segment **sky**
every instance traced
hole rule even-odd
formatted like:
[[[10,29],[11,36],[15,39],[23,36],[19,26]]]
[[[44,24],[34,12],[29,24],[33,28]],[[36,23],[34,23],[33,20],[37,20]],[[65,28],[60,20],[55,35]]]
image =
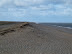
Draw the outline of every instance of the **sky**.
[[[0,0],[0,21],[22,21],[37,22],[53,22],[62,23],[60,22],[65,23],[72,23],[72,0]]]

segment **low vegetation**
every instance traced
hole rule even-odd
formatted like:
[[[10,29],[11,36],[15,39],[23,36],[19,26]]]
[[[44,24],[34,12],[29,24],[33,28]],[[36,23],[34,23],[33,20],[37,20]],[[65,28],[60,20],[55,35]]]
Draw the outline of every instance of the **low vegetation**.
[[[22,22],[22,23],[15,24],[15,26],[11,26],[11,27],[4,28],[0,30],[0,35],[3,35],[10,32],[14,32],[16,29],[19,29],[19,28],[24,28],[25,26],[28,26],[29,24],[28,22]],[[0,23],[0,25],[8,25],[8,24],[12,24],[16,22],[11,22],[9,23],[9,22],[6,22],[6,23],[5,22]],[[4,23],[5,23],[5,24]]]

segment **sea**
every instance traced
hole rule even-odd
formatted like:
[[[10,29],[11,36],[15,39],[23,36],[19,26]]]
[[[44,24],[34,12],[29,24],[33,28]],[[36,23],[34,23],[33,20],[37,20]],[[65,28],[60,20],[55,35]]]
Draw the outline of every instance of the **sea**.
[[[60,27],[70,29],[72,29],[72,23],[40,23],[40,24],[48,26]]]

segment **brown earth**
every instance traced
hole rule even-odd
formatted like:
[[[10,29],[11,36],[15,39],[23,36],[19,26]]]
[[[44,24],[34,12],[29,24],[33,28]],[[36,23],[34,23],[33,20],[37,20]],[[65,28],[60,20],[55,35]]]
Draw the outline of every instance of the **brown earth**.
[[[72,54],[72,33],[66,32],[64,32],[66,31],[70,31],[67,29],[65,29],[65,31],[62,30],[64,29],[60,30],[62,29],[59,30],[55,28],[48,26],[39,25],[39,24],[24,22],[26,23],[21,23],[10,25],[7,26],[1,29],[0,30],[0,54]]]

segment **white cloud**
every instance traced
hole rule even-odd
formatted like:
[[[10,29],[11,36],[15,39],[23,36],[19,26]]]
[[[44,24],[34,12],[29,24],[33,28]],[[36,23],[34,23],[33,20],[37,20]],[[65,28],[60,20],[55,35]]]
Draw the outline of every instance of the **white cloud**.
[[[29,6],[39,4],[43,2],[45,0],[15,0],[14,3],[16,6]]]
[[[6,4],[6,0],[0,0],[0,6],[2,6],[5,2]]]
[[[59,4],[68,5],[72,4],[72,0],[0,0],[0,6],[4,5],[5,4],[9,4],[7,3],[11,4],[9,3],[19,6],[27,6],[36,5],[40,4],[38,5],[44,5],[55,4]]]
[[[0,0],[0,7],[1,7],[5,4],[10,3],[13,1],[11,0]]]
[[[0,6],[4,6],[2,5],[10,3],[9,4],[11,3],[14,4],[18,6],[28,6],[38,4],[42,3],[44,0],[0,0]]]
[[[9,14],[13,16],[16,16],[16,17],[23,17],[23,16],[27,15],[28,17],[29,15],[36,15],[37,16],[37,15],[48,16],[48,15],[72,15],[72,8],[70,4],[72,3],[72,1],[71,0],[0,0],[0,7],[4,6],[5,5],[5,8],[7,6],[7,8],[5,9],[0,8],[0,12],[3,14],[5,11],[6,15],[8,15],[9,16]],[[14,5],[14,7],[8,6],[8,5]],[[17,7],[20,6],[20,8]],[[23,8],[26,7],[26,9]],[[23,7],[22,9],[21,7]],[[3,13],[1,11],[3,11]],[[8,5],[5,4],[8,4]],[[8,14],[7,14],[8,13]]]

